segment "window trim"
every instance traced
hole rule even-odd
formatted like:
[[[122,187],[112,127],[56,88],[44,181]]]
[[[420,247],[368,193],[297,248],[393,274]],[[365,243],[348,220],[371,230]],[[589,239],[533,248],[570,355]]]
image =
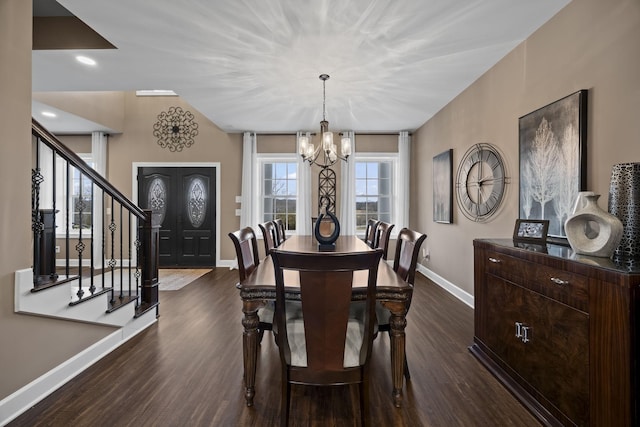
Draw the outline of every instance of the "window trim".
[[[253,196],[255,209],[253,223],[257,225],[264,222],[263,218],[264,210],[264,200],[263,195],[265,194],[264,189],[263,168],[265,163],[291,163],[295,164],[299,167],[296,153],[256,153],[256,167],[257,173],[254,174],[254,192]],[[296,210],[298,209],[299,199],[299,171],[296,170],[297,177],[296,178]],[[286,236],[290,236],[296,234],[297,230],[287,230],[285,232]],[[261,233],[257,233],[257,238],[262,239]]]
[[[391,186],[392,190],[391,199],[391,223],[393,224],[397,223],[397,218],[399,210],[398,205],[399,201],[400,181],[398,164],[399,162],[399,154],[396,152],[355,152],[352,156],[354,162],[391,162],[391,178],[393,181]],[[398,232],[397,227],[394,227],[390,236],[390,238],[397,238]],[[359,195],[355,194],[352,208],[354,217],[355,217],[355,201]],[[356,230],[356,235],[361,238],[364,238],[365,231],[360,232]],[[352,179],[355,187],[356,173]]]

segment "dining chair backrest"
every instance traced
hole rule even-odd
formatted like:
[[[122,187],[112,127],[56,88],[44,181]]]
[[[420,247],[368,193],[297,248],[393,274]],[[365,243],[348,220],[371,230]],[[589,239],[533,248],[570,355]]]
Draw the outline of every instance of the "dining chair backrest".
[[[407,228],[403,228],[399,233],[397,238],[393,270],[399,275],[408,283],[414,285],[415,274],[420,248],[427,236],[424,234],[411,230]]]
[[[257,238],[254,231],[250,226],[228,234],[234,244],[235,249],[238,262],[239,277],[240,281],[244,281],[255,269],[259,264],[259,260]]]
[[[364,240],[367,245],[373,249],[376,245],[376,237],[377,229],[379,222],[377,219],[369,219],[366,227],[365,234],[365,238]]]
[[[278,326],[277,342],[282,366],[282,425],[287,425],[290,405],[290,384],[329,385],[360,384],[361,420],[366,419],[368,412],[368,367],[375,330],[375,296],[378,266],[382,254],[381,250],[343,254],[320,254],[289,252],[276,249],[271,254],[274,266],[276,289],[276,305],[275,322]],[[360,270],[368,271],[364,316],[357,319],[349,316],[351,303],[354,272]],[[296,270],[299,275],[301,313],[296,316],[286,312],[284,270]]]
[[[250,226],[228,234],[234,244],[235,249],[238,262],[239,279],[241,283],[249,276],[250,276],[259,264],[257,237],[254,231]],[[272,325],[275,308],[273,302],[271,301],[257,311],[259,321],[258,328],[259,340],[261,341],[264,331],[273,329]]]
[[[263,237],[265,249],[265,256],[268,256],[270,254],[271,250],[278,246],[277,233],[277,228],[276,224],[272,221],[268,221],[263,223],[259,224]]]
[[[375,247],[383,250],[382,258],[386,260],[387,258],[388,249],[391,232],[394,227],[394,224],[390,224],[382,221],[380,221],[377,228],[376,243]]]
[[[284,222],[283,220],[279,218],[274,221],[276,225],[277,235],[277,240],[278,240],[277,244],[278,246],[283,243],[286,239],[286,235]]]

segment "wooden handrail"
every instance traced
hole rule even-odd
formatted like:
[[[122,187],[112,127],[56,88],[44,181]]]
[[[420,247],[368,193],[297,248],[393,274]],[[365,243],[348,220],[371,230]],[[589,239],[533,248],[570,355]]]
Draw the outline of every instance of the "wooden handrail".
[[[137,206],[125,196],[102,176],[92,168],[82,159],[75,153],[70,150],[36,120],[32,118],[32,133],[52,149],[59,155],[80,171],[84,175],[90,178],[92,182],[112,197],[135,216],[141,219],[145,220],[145,215],[142,209]]]

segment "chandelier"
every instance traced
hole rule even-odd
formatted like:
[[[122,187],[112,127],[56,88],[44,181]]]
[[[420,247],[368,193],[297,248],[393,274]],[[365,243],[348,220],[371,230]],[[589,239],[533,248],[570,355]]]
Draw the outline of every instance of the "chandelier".
[[[351,154],[351,141],[349,137],[343,135],[341,138],[341,153],[338,154],[336,146],[333,141],[334,134],[328,130],[329,123],[326,119],[326,81],[331,77],[327,74],[322,74],[318,77],[323,83],[323,115],[320,124],[320,130],[321,142],[316,149],[309,136],[303,135],[298,138],[299,153],[305,161],[308,161],[310,165],[314,164],[324,169],[328,168],[336,163],[338,159],[346,161]]]

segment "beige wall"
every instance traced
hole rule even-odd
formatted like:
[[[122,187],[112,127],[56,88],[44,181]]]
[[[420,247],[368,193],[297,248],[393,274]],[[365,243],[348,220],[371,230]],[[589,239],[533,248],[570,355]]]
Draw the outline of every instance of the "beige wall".
[[[589,89],[587,149],[588,153],[587,188],[602,195],[600,205],[605,208],[612,165],[623,162],[640,162],[640,3],[636,0],[575,0],[433,117],[415,133],[413,141],[411,225],[429,235],[424,245],[430,249],[431,259],[423,262],[426,267],[468,292],[473,294],[473,239],[485,237],[511,237],[515,220],[518,215],[518,118],[547,104],[581,89]],[[505,155],[511,181],[502,209],[491,222],[484,224],[473,223],[463,216],[454,200],[454,225],[434,224],[432,210],[432,160],[434,155],[453,147],[454,171],[465,152],[473,143],[486,142],[498,145]]]
[[[74,152],[83,154],[92,152],[92,139],[91,135],[56,135],[57,138],[66,146]]]
[[[132,165],[136,162],[170,163],[213,162],[220,162],[220,204],[218,212],[220,219],[220,260],[231,260],[235,258],[235,251],[227,234],[239,228],[239,217],[235,215],[235,210],[241,207],[235,201],[235,197],[241,195],[242,134],[228,134],[222,131],[188,104],[178,97],[137,97],[132,91],[124,94],[124,109],[125,119],[122,134],[110,135],[108,143],[108,169],[107,178],[127,197],[132,197]],[[161,112],[166,111],[173,106],[180,106],[185,110],[194,113],[199,132],[195,139],[194,145],[179,152],[171,152],[157,144],[157,139],[153,135],[153,126]]]
[[[0,91],[3,95],[0,99],[0,125],[4,130],[0,139],[0,196],[4,202],[0,206],[0,400],[52,369],[105,336],[112,329],[103,327],[23,315],[14,314],[14,274],[16,270],[30,268],[32,263],[31,248],[30,200],[31,138],[30,134],[31,122],[31,2],[22,0],[2,0],[0,4]]]

